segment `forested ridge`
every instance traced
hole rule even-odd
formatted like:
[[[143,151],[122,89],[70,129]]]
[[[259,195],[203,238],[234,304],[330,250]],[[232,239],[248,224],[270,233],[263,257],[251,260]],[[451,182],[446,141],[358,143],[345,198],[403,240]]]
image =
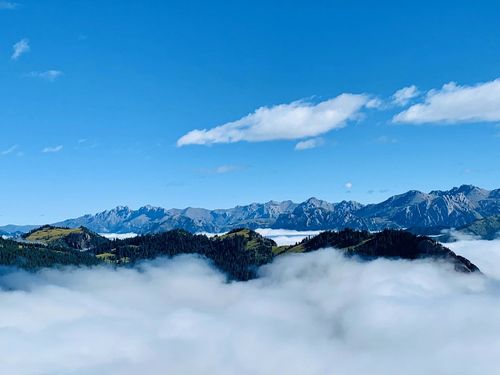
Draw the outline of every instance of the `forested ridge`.
[[[151,234],[118,240],[110,240],[88,231],[84,228],[77,232],[67,228],[43,227],[38,231],[31,231],[22,242],[9,239],[0,239],[0,264],[32,270],[59,265],[78,265],[89,266],[101,264],[116,266],[131,266],[140,261],[162,257],[171,257],[182,254],[197,254],[208,259],[230,279],[239,280],[248,280],[257,276],[258,267],[271,262],[275,257],[287,254],[309,252],[324,248],[335,248],[341,251],[347,256],[355,256],[367,260],[381,257],[406,259],[410,260],[428,258],[447,261],[454,265],[455,269],[462,272],[475,272],[479,269],[466,259],[457,255],[442,245],[425,236],[419,236],[400,230],[387,230],[377,233],[347,229],[339,232],[326,231],[291,246],[279,246],[273,241],[249,229],[236,229],[225,234],[210,238],[205,235],[193,234],[184,230],[176,230],[155,234]],[[90,240],[92,247],[84,251],[81,250],[81,235],[86,239],[88,232],[92,234]],[[30,238],[44,239],[44,243],[27,241]],[[78,241],[73,241],[76,235],[80,236]],[[68,244],[74,244],[72,249]]]

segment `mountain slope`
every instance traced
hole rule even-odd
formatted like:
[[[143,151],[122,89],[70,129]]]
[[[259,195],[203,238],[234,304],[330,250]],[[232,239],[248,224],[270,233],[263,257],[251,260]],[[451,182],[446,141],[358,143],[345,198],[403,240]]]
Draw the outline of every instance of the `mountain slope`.
[[[35,270],[44,267],[48,267],[72,265],[79,266],[83,265],[88,266],[99,264],[99,260],[90,254],[83,252],[65,249],[60,249],[48,247],[44,245],[29,243],[22,243],[12,240],[4,239],[0,238],[0,265],[5,266],[12,266],[29,270]]]
[[[157,234],[150,234],[122,240],[104,241],[88,251],[84,252],[66,247],[55,247],[60,243],[52,238],[60,236],[61,228],[47,228],[33,236],[38,239],[47,237],[45,232],[50,232],[50,239],[47,244],[31,243],[0,239],[0,265],[15,266],[30,270],[59,265],[93,265],[101,263],[110,263],[117,266],[127,266],[143,260],[164,256],[170,257],[182,254],[197,254],[208,259],[231,279],[238,280],[247,280],[257,277],[258,267],[271,262],[275,257],[290,253],[308,252],[328,247],[333,247],[343,252],[347,256],[355,255],[367,261],[381,257],[413,260],[422,258],[447,262],[454,265],[456,271],[468,273],[480,271],[475,265],[427,237],[417,236],[407,232],[395,230],[387,230],[374,234],[364,231],[355,231],[348,229],[338,232],[327,231],[311,238],[306,239],[296,246],[278,247],[275,242],[249,229],[238,229],[221,236],[208,237],[204,235],[197,235],[181,230],[174,230]]]
[[[496,215],[481,219],[476,221],[466,226],[458,229],[460,232],[487,240],[492,240],[500,237],[500,215]]]
[[[407,259],[405,260],[425,259],[440,260],[453,264],[456,271],[468,273],[473,272],[477,272],[480,270],[467,259],[456,254],[436,241],[424,236],[417,236],[406,231],[394,230],[387,230],[377,233],[371,233],[364,231],[355,231],[347,229],[340,232],[326,231],[314,237],[304,240],[297,245],[286,247],[281,249],[280,254],[315,251],[321,248],[332,247],[343,250],[346,256],[357,256],[365,259],[388,258]]]
[[[126,264],[135,262],[145,259],[152,259],[159,256],[173,256],[183,254],[199,254],[209,259],[220,269],[234,279],[247,280],[256,276],[256,268],[271,261],[273,257],[272,248],[276,246],[275,242],[262,236],[255,232],[248,229],[238,229],[222,236],[217,236],[210,238],[204,235],[195,235],[183,230],[174,230],[157,234],[152,234],[106,243],[93,250],[97,258],[113,264]]]
[[[209,210],[201,208],[170,209],[148,206],[143,207],[137,210],[132,210],[127,207],[119,207],[93,215],[86,215],[76,219],[71,219],[55,224],[56,226],[73,227],[83,226],[100,233],[123,233],[132,232],[141,234],[148,233],[156,233],[176,229],[182,229],[193,232],[210,232],[214,233],[228,231],[240,227],[245,227],[254,229],[260,227],[270,227],[279,215],[294,209],[297,205],[290,201],[277,202],[271,201],[263,204],[254,203],[246,206],[239,206],[229,209],[223,209]]]
[[[91,231],[84,227],[74,228],[55,227],[47,225],[33,230],[21,237],[28,242],[37,243],[54,247],[66,248],[83,251],[91,249],[109,241],[109,240]]]
[[[367,260],[383,257],[412,260],[419,259],[427,259],[447,262],[453,265],[456,271],[468,273],[480,271],[477,267],[465,258],[457,255],[437,242],[427,237],[414,235],[408,232],[399,230],[387,230],[374,234],[364,231],[355,231],[348,229],[338,232],[327,231],[311,238],[306,239],[297,245],[277,247],[275,242],[249,229],[237,229],[226,234],[209,238],[203,235],[195,235],[182,230],[175,230],[158,234],[146,235],[107,243],[93,250],[98,258],[114,264],[126,264],[162,256],[173,256],[181,254],[197,254],[207,257],[220,269],[228,274],[232,279],[247,280],[256,276],[257,267],[271,262],[275,257],[290,253],[311,252],[322,248],[333,247],[343,252],[348,256],[355,255]]]

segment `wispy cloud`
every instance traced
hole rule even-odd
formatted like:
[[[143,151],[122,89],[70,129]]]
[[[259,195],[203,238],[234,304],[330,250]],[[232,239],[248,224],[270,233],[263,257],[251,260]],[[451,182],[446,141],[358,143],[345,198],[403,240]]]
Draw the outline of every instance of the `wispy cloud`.
[[[344,185],[345,189],[348,191],[352,190],[353,186],[352,182],[346,182]]]
[[[218,167],[214,169],[214,172],[218,174],[223,174],[232,172],[243,169],[241,168],[243,167],[236,165],[221,165],[223,166],[218,166]]]
[[[375,142],[379,144],[394,144],[398,142],[399,141],[395,138],[390,137],[386,135],[382,135],[375,139]]]
[[[399,90],[394,93],[392,99],[393,99],[393,103],[399,106],[404,106],[412,99],[420,95],[420,93],[418,89],[415,85],[410,85],[412,86],[405,87]]]
[[[201,169],[200,172],[206,174],[226,174],[238,171],[240,171],[246,168],[246,167],[239,165],[225,164],[227,165],[222,165],[212,168]]]
[[[55,81],[57,79],[63,75],[63,72],[58,70],[47,70],[49,71],[38,72],[34,72],[36,71],[31,72],[26,75],[27,77],[40,79],[51,82]]]
[[[16,9],[19,5],[19,4],[14,2],[8,1],[0,1],[0,10],[11,10]]]
[[[277,140],[290,140],[314,137],[344,126],[348,120],[352,120],[358,117],[362,108],[367,106],[371,99],[368,95],[343,94],[335,98],[315,104],[304,101],[300,101],[268,107],[262,107],[250,114],[238,120],[209,129],[199,129],[191,131],[177,141],[177,146],[195,145],[207,145],[219,143],[231,143],[243,141],[254,142]]]
[[[55,153],[59,152],[63,150],[63,145],[60,145],[56,146],[49,146],[42,149],[42,153]]]
[[[13,52],[11,56],[11,60],[16,60],[24,54],[30,51],[29,39],[24,38],[13,45]]]
[[[295,146],[295,150],[297,151],[301,151],[318,147],[324,144],[324,140],[321,138],[314,138],[298,142]]]
[[[13,153],[18,149],[18,145],[16,144],[17,145],[13,145],[7,149],[4,150],[0,152],[0,155],[5,156]]]
[[[384,194],[389,192],[391,190],[387,189],[382,189],[378,190],[378,191],[374,189],[371,189],[366,192],[369,194],[373,194],[377,193]]]
[[[406,110],[396,115],[393,119],[394,122],[401,123],[417,124],[432,123],[454,123],[477,122],[485,122],[500,121],[500,78],[492,81],[477,84],[470,86],[460,86],[453,82],[446,84],[440,89],[435,89],[428,91],[423,102],[413,105]]]

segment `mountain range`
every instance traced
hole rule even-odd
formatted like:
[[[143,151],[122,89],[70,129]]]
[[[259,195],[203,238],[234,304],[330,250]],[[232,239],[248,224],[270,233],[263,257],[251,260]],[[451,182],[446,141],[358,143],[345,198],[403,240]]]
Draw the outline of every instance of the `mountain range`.
[[[315,198],[311,198],[301,203],[295,203],[291,201],[270,201],[266,203],[258,203],[226,209],[216,209],[212,210],[200,208],[170,209],[150,206],[145,206],[135,210],[125,206],[121,206],[95,214],[90,214],[52,224],[60,227],[77,228],[82,226],[99,233],[135,233],[139,234],[158,233],[174,229],[182,229],[192,232],[203,232],[220,233],[243,227],[252,229],[265,228],[300,230],[340,230],[346,228],[359,230],[378,231],[388,228],[396,229],[417,227],[422,228],[440,227],[447,228],[459,228],[481,219],[500,214],[500,189],[488,190],[471,185],[464,185],[445,191],[436,190],[428,193],[412,190],[402,194],[393,196],[381,203],[365,205],[354,201],[345,201],[333,203]],[[0,227],[0,234],[24,233],[38,226],[11,226]]]

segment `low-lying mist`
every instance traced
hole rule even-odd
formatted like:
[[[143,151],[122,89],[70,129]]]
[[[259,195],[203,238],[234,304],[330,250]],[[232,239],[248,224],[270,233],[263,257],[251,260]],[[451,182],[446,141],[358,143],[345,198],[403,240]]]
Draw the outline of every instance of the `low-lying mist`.
[[[99,267],[90,269],[44,270],[35,274],[4,269],[0,278],[0,374],[202,374],[233,375],[284,374],[291,375],[356,374],[497,374],[500,367],[500,270],[500,241],[461,241],[451,245],[453,250],[474,262],[485,274],[471,275],[454,272],[450,265],[428,261],[403,261],[379,260],[368,262],[345,258],[335,250],[327,249],[303,255],[285,256],[260,269],[261,278],[252,281],[227,283],[225,277],[204,260],[192,255],[146,262],[133,269]]]

